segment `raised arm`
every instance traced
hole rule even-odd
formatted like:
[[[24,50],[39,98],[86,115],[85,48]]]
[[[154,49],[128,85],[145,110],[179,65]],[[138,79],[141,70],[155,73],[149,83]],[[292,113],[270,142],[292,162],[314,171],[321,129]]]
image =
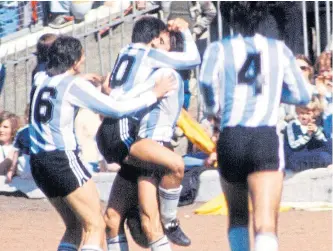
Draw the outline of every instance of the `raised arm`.
[[[205,112],[208,115],[216,115],[219,109],[219,92],[221,91],[219,87],[220,83],[219,80],[219,70],[221,67],[222,56],[221,49],[222,45],[218,42],[214,42],[209,46],[205,52],[202,66],[200,76],[199,83],[201,94],[202,95],[205,107]]]
[[[194,40],[189,29],[188,30],[188,25],[184,20],[180,19],[176,19],[174,20],[170,20],[168,24],[170,30],[177,31],[181,31],[184,41],[184,52],[170,52],[152,48],[148,54],[148,64],[154,68],[169,67],[177,70],[190,69],[200,64],[201,61],[199,52]]]
[[[311,101],[312,94],[311,87],[305,79],[300,70],[297,64],[294,56],[288,47],[284,45],[283,52],[284,73],[282,95],[281,102],[290,104],[301,105],[305,105]]]

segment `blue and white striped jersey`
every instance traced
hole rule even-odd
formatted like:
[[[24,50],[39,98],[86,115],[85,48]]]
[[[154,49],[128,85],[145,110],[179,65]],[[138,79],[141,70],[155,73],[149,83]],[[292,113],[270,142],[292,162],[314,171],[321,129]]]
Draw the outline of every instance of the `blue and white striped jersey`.
[[[261,35],[257,34],[252,37],[244,37],[240,35],[220,41],[212,43],[207,49],[205,53],[200,76],[200,87],[207,113],[212,115],[218,114],[221,118],[221,131],[225,127],[231,127],[239,125],[247,127],[268,126],[276,126],[278,118],[278,109],[281,101],[285,103],[302,105],[309,102],[311,98],[311,87],[304,78],[300,70],[292,53],[282,41],[267,38]]]
[[[155,84],[156,78],[158,78],[162,75],[168,75],[173,74],[176,79],[177,83],[177,88],[171,92],[166,95],[162,100],[150,107],[148,112],[141,118],[139,131],[137,135],[141,138],[149,138],[156,141],[170,142],[173,135],[174,128],[175,126],[182,108],[184,100],[184,85],[183,81],[181,77],[175,70],[168,68],[162,68],[155,71],[149,78],[147,82],[149,84]]]
[[[200,64],[200,56],[195,43],[189,30],[187,30],[182,33],[184,40],[184,52],[170,52],[149,47],[139,43],[133,43],[128,45],[121,50],[116,61],[115,66],[112,72],[110,80],[110,86],[112,90],[110,95],[116,98],[123,98],[125,94],[134,97],[143,92],[153,87],[144,83],[152,73],[157,69],[162,67],[166,67],[178,70],[186,69],[190,69]]]
[[[44,71],[36,74],[34,81],[34,94],[32,95],[30,115],[30,122],[29,129],[31,144],[31,153],[35,154],[43,151],[64,150],[75,150],[78,148],[74,130],[74,120],[79,108],[87,108],[105,116],[109,116],[117,118],[121,117],[139,110],[145,109],[157,101],[155,95],[150,91],[144,93],[136,98],[130,100],[116,101],[110,97],[103,94],[97,90],[94,86],[84,79],[64,73],[50,78]]]

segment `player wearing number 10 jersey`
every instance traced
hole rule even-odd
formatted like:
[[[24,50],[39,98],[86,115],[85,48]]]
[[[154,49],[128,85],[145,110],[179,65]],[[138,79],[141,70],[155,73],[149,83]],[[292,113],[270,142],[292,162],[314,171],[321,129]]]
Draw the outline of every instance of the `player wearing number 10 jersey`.
[[[211,44],[205,52],[201,71],[200,84],[208,115],[217,115],[220,120],[220,135],[217,146],[219,170],[222,177],[222,186],[228,203],[229,215],[229,239],[231,250],[249,250],[248,222],[248,188],[250,193],[253,207],[254,219],[255,251],[278,251],[277,232],[277,218],[282,189],[284,161],[283,148],[279,141],[276,129],[278,110],[280,102],[302,105],[308,103],[311,98],[310,88],[297,66],[295,58],[292,53],[283,42],[271,39],[255,33],[256,28],[267,12],[265,5],[259,2],[236,2],[233,7],[234,18],[238,33],[235,37],[227,38]]]
[[[190,241],[180,228],[176,217],[177,207],[181,190],[181,183],[184,173],[184,165],[182,158],[164,146],[169,144],[172,136],[174,127],[183,103],[183,83],[178,74],[173,70],[164,70],[160,68],[183,69],[191,69],[200,63],[200,55],[185,21],[181,19],[176,19],[169,23],[169,30],[162,20],[152,17],[143,17],[136,22],[133,29],[132,42],[120,52],[110,79],[111,91],[110,95],[119,99],[138,94],[153,87],[146,82],[147,79],[153,79],[161,73],[166,72],[172,73],[178,81],[178,89],[146,112],[117,121],[108,119],[104,120],[97,134],[97,141],[101,152],[108,162],[116,161],[122,165],[121,172],[123,178],[133,176],[134,166],[124,165],[123,161],[128,154],[144,161],[144,168],[156,169],[156,167],[151,167],[149,163],[161,165],[167,172],[161,179],[159,185],[161,220],[170,240],[176,244],[186,246],[190,245]],[[115,223],[116,216],[120,222],[124,220],[120,216],[124,216],[124,212],[120,212],[119,202],[115,203],[111,201],[108,206],[106,214],[107,224],[112,231],[109,232],[109,250],[115,250],[112,239],[119,238],[118,228]],[[184,41],[184,50],[180,52],[170,51],[170,40],[169,31],[176,31],[180,31]],[[156,193],[152,199],[147,196],[140,204],[148,208],[152,201],[156,201]],[[159,240],[160,236],[155,235],[149,240],[152,244]],[[153,224],[156,214],[146,217]],[[146,214],[145,210],[141,207],[141,213]],[[145,226],[149,228],[149,223],[144,223]],[[163,242],[165,251],[167,243]],[[163,236],[160,240],[165,239]]]

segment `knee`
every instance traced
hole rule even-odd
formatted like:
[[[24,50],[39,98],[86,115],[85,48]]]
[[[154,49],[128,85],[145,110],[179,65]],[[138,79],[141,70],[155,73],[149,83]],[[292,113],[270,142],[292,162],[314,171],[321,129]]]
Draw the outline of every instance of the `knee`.
[[[178,157],[173,160],[173,170],[172,170],[174,175],[177,179],[181,181],[183,179],[184,175],[184,170],[185,168],[183,160],[181,156],[176,156]]]

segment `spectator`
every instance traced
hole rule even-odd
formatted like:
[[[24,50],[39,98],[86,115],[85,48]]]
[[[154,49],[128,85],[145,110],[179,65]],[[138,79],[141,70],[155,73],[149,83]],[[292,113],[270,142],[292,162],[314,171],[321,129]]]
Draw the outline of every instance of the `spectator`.
[[[50,1],[50,11],[53,19],[49,24],[50,27],[55,29],[59,29],[67,26],[72,24],[74,20],[75,17],[76,22],[80,22],[84,20],[85,13],[86,15],[92,7],[93,1],[80,1],[75,2],[69,1]],[[71,16],[72,13],[75,16]]]
[[[34,79],[34,77],[36,73],[41,71],[45,71],[47,60],[47,52],[52,43],[54,42],[57,37],[57,35],[52,33],[46,33],[39,38],[37,44],[37,49],[36,53],[37,59],[37,64],[32,73],[32,82]]]
[[[29,105],[28,103],[25,110],[24,119],[24,126],[20,128],[17,132],[13,142],[13,149],[14,151],[13,156],[13,160],[11,168],[12,172],[8,173],[6,183],[10,183],[15,175],[17,175],[24,179],[32,179],[30,164],[30,144],[29,127],[28,123],[29,117]]]
[[[7,181],[9,176],[11,178],[13,174],[13,170],[11,169],[13,161],[13,156],[14,152],[12,143],[17,130],[19,127],[19,119],[16,115],[6,111],[5,111],[0,114],[0,171],[0,175],[4,175],[7,176]]]
[[[320,113],[321,106],[319,101],[315,96],[312,102],[305,107],[296,107],[297,118],[289,123],[287,126],[286,133],[285,151],[286,155],[286,168],[295,171],[300,171],[312,168],[325,167],[332,163],[332,150],[323,132],[323,128],[319,126],[315,123],[316,119],[316,115]]]
[[[313,80],[314,70],[310,60],[309,59],[309,58],[304,55],[300,54],[298,54],[297,56],[296,54],[296,59],[299,66],[302,72],[304,77],[309,81],[309,83],[313,84]]]
[[[333,86],[332,79],[332,68],[331,64],[332,52],[325,52],[318,58],[317,67],[319,73],[317,77],[315,82],[317,87],[318,93],[318,97],[320,98],[323,110],[322,118],[321,116],[324,129],[324,132],[327,138],[332,138],[332,115],[333,111],[332,90]]]

